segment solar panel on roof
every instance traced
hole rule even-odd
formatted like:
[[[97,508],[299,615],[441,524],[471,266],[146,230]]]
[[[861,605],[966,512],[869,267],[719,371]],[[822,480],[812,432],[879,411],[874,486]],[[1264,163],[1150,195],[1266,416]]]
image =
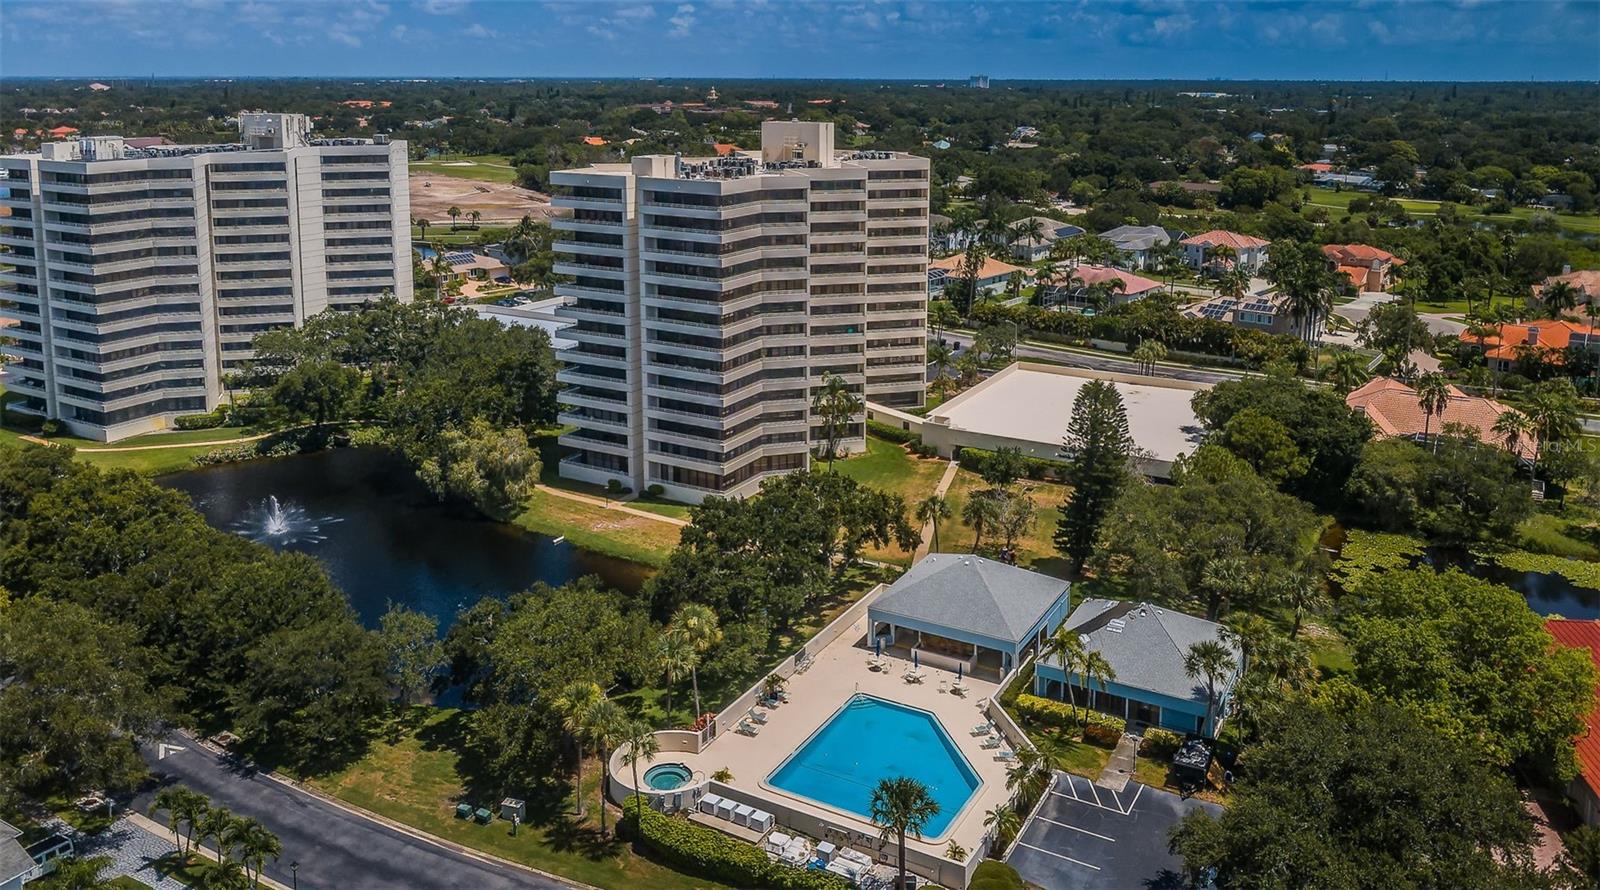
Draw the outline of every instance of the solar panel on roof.
[[[445,254],[446,261],[451,264],[460,264],[473,262],[476,255],[468,251],[462,251],[460,252],[452,252]]]

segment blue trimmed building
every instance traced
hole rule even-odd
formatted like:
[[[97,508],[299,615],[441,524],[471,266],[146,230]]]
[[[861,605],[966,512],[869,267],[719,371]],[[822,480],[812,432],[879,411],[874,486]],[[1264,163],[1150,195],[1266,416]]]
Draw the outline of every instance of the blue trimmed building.
[[[1096,681],[1087,693],[1075,672],[1065,672],[1058,656],[1038,661],[1035,668],[1034,691],[1038,696],[1071,701],[1136,723],[1202,736],[1213,735],[1223,721],[1233,691],[1244,669],[1244,659],[1237,645],[1223,636],[1221,624],[1145,603],[1090,598],[1076,607],[1065,624],[1080,636],[1086,650],[1100,653],[1111,666],[1116,678],[1103,686]],[[1206,732],[1207,693],[1205,680],[1189,677],[1184,667],[1184,656],[1193,644],[1209,640],[1219,641],[1233,653],[1236,668],[1231,676],[1218,683],[1214,725]]]
[[[1070,582],[977,556],[961,554],[931,554],[916,564],[870,605],[868,612],[872,644],[916,654],[929,667],[953,671],[959,666],[968,673],[998,679],[1018,664],[1059,626],[1069,611]]]

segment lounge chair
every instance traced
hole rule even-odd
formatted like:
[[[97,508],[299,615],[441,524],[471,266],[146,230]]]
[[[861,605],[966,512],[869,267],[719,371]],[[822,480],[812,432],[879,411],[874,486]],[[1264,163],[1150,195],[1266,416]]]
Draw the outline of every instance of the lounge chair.
[[[736,729],[738,733],[753,737],[759,735],[760,727],[753,724],[747,718],[740,721]]]
[[[989,735],[994,731],[991,722],[986,721],[972,727],[969,734],[974,737]]]
[[[1002,762],[1011,762],[1016,761],[1017,757],[1014,751],[1007,749],[1003,749],[996,752],[995,759]]]
[[[957,696],[964,697],[970,688],[959,682],[952,684],[949,691]]]
[[[752,708],[749,712],[749,717],[758,724],[767,724],[769,717],[768,713],[757,708]]]
[[[941,680],[939,684],[938,691],[943,694],[949,690],[949,682],[945,680]]]
[[[1002,743],[1001,738],[997,735],[991,735],[980,744],[980,749],[989,750],[999,748]]]
[[[923,682],[924,676],[919,670],[909,670],[903,674],[903,679],[908,683],[917,684]]]

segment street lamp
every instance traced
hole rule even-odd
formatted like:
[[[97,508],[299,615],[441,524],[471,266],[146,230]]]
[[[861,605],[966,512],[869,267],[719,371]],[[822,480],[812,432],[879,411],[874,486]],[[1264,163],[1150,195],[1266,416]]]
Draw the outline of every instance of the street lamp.
[[[297,873],[299,865],[298,861],[296,860],[290,862],[289,866],[291,870],[292,880],[292,890],[298,890],[298,882]]]

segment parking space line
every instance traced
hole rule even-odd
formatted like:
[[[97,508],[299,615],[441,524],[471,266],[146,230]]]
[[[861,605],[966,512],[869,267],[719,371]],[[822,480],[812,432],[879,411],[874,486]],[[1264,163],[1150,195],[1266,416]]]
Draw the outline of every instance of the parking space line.
[[[1098,866],[1035,846],[1017,841],[1016,846],[1025,848],[1068,861],[1081,866],[1097,871],[1102,869]]]
[[[1133,799],[1129,804],[1124,812],[1125,815],[1132,813],[1145,786],[1140,782],[1137,786],[1135,795]]]
[[[1047,818],[1042,816],[1038,816],[1036,821],[1041,821],[1072,830],[1109,842],[1115,842],[1115,838],[1089,831],[1070,824]]]
[[[1094,803],[1098,806],[1104,807],[1098,796],[1098,792],[1093,781],[1089,781],[1088,784],[1094,797]]]
[[[1070,796],[1072,799],[1081,801],[1081,800],[1076,793],[1071,774],[1065,774],[1066,778],[1066,785],[1071,795],[1058,795],[1061,796]],[[1060,792],[1053,792],[1058,794]]]

